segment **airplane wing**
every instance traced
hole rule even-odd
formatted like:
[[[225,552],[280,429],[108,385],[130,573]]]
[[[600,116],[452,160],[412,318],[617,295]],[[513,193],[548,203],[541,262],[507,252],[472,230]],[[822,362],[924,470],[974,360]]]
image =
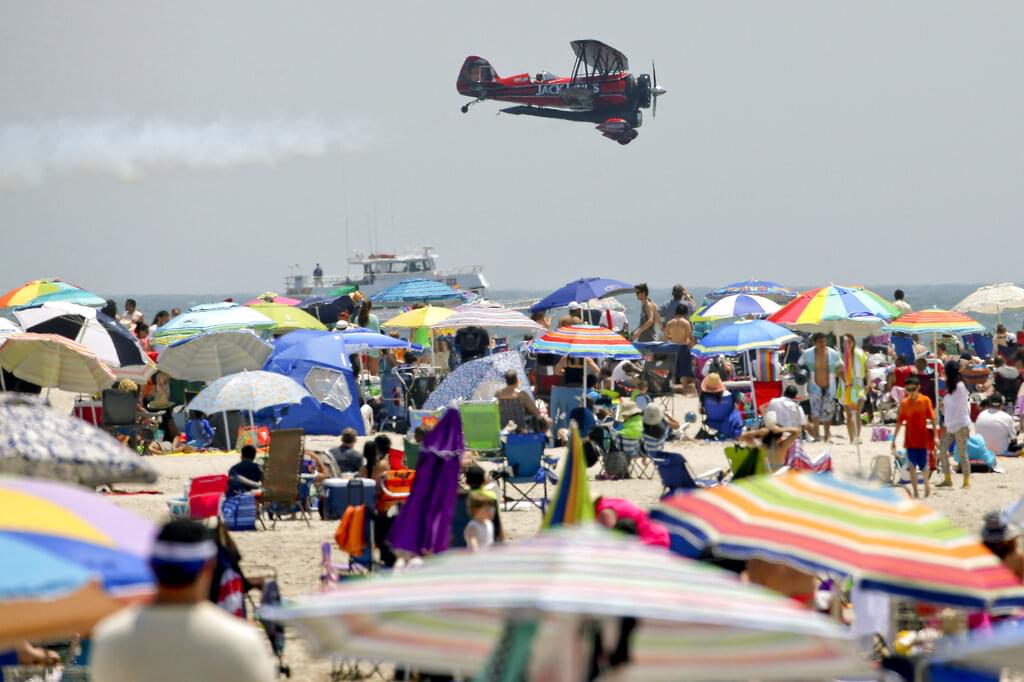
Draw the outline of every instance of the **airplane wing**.
[[[596,113],[590,110],[578,111],[568,111],[544,107],[523,105],[519,105],[501,109],[501,113],[506,113],[514,115],[524,115],[537,117],[550,118],[580,122],[599,122],[607,119],[607,114]]]
[[[627,58],[619,51],[600,41],[589,39],[571,41],[570,44],[577,58],[594,70],[603,73],[614,73],[629,70]]]

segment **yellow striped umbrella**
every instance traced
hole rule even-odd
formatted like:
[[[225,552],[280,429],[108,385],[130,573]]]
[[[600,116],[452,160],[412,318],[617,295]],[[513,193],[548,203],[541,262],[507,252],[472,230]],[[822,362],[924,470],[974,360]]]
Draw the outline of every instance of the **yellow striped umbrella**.
[[[94,353],[84,346],[61,336],[53,334],[22,333],[7,336],[0,346],[0,366],[21,379],[45,387],[52,387],[79,393],[95,393],[112,385],[116,375]]]

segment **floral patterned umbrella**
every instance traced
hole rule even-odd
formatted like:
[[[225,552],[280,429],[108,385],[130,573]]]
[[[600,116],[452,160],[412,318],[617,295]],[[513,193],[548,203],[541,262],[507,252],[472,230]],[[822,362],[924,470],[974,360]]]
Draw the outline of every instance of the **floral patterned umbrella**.
[[[154,483],[158,475],[150,464],[108,434],[80,419],[62,414],[46,405],[42,399],[25,394],[0,393],[0,473],[67,481],[90,487],[114,483]]]
[[[233,411],[245,411],[256,412],[262,409],[279,405],[300,403],[303,399],[311,396],[305,389],[292,379],[284,375],[265,371],[245,371],[220,378],[207,386],[189,403],[189,409],[209,414]]]

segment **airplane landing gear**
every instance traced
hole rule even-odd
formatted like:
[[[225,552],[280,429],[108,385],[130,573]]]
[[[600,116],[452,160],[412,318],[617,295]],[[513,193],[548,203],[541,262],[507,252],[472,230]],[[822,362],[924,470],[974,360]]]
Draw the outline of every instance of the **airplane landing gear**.
[[[474,100],[463,105],[460,110],[463,114],[468,113],[469,107],[480,102],[485,101],[485,98],[479,98]]]

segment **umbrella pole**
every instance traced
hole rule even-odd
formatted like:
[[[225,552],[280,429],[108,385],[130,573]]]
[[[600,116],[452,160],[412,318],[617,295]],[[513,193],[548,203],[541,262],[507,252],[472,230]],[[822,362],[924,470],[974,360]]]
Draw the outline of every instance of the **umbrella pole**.
[[[231,441],[226,410],[222,410],[222,415],[224,427],[225,441],[225,446],[227,450],[231,450]]]
[[[4,378],[3,377],[3,372],[1,368],[0,370],[0,388],[3,392],[7,391]]]

